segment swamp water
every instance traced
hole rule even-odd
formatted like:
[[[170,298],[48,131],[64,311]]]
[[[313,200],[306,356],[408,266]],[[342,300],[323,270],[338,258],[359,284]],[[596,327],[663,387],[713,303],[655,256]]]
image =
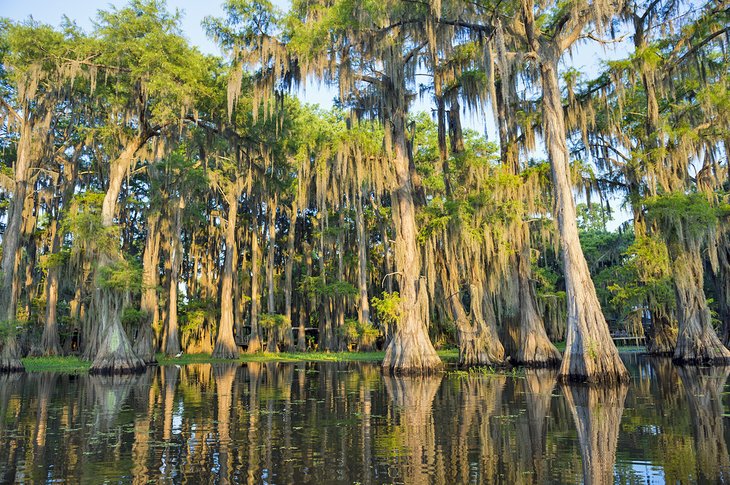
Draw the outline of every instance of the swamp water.
[[[35,483],[67,481],[71,483],[362,483],[447,483],[714,483],[730,481],[727,423],[729,368],[677,368],[668,360],[626,353],[624,359],[633,377],[629,386],[607,390],[557,384],[554,371],[530,371],[518,376],[453,373],[424,378],[398,378],[382,376],[377,363],[250,363],[239,365],[204,364],[150,368],[144,375],[115,377],[58,375],[50,373],[0,375],[0,483]]]

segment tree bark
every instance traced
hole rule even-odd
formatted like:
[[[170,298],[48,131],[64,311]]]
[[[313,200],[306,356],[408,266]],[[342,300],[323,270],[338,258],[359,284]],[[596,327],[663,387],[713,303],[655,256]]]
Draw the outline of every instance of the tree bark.
[[[428,336],[429,312],[427,285],[421,274],[421,256],[417,241],[417,232],[410,164],[405,135],[405,113],[400,113],[393,119],[394,133],[394,161],[397,187],[391,192],[393,219],[396,234],[395,253],[396,269],[400,276],[400,315],[393,337],[386,348],[383,367],[387,372],[395,374],[428,374],[441,368],[441,362]]]
[[[175,209],[174,218],[170,241],[170,274],[168,304],[167,326],[166,333],[165,352],[167,356],[175,356],[181,352],[178,318],[178,294],[179,276],[182,259],[182,245],[180,240],[182,231],[182,221],[183,211],[185,207],[185,201],[181,194]]]
[[[251,273],[252,280],[251,283],[251,309],[250,322],[251,330],[247,350],[248,353],[253,353],[261,351],[261,337],[258,319],[260,308],[260,281],[261,253],[259,243],[259,231],[256,211],[254,211],[253,220],[253,229],[251,237],[252,266]]]
[[[96,328],[93,332],[94,344],[90,345],[94,356],[90,372],[95,373],[137,372],[144,369],[145,363],[135,354],[128,337],[121,324],[120,313],[123,309],[123,303],[127,300],[127,296],[118,294],[118,291],[102,288],[95,288],[93,299],[93,310],[88,313]],[[125,146],[118,158],[110,163],[109,186],[102,203],[102,226],[107,230],[112,227],[121,186],[137,151],[147,141],[137,137]],[[112,265],[122,258],[117,249],[107,254],[100,254],[96,272],[98,276],[101,268]]]
[[[285,305],[285,309],[284,313],[287,323],[283,333],[283,341],[288,351],[291,347],[293,342],[292,307],[293,285],[293,269],[295,257],[295,247],[296,225],[298,208],[296,204],[293,204],[289,218],[289,226],[287,242],[287,259],[285,265],[285,285],[284,289]]]
[[[145,320],[139,328],[133,347],[136,354],[148,364],[155,362],[154,330],[159,322],[159,314],[157,288],[159,281],[159,253],[160,245],[159,214],[152,214],[148,217],[147,230],[143,260],[141,310],[145,316]]]
[[[542,318],[536,308],[536,297],[529,278],[530,272],[529,247],[524,243],[521,253],[516,256],[516,275],[519,295],[518,322],[516,351],[511,356],[512,363],[529,367],[550,367],[559,365],[562,357],[560,353],[548,338]]]
[[[730,351],[725,347],[717,336],[712,326],[710,310],[707,304],[703,288],[704,276],[699,246],[684,248],[678,244],[671,246],[670,250],[672,271],[677,303],[678,331],[677,343],[673,358],[676,364],[723,364],[730,363]]]
[[[370,310],[368,296],[368,280],[367,267],[368,245],[368,240],[364,217],[361,197],[359,193],[354,195],[355,203],[356,227],[357,232],[358,254],[358,281],[359,303],[359,322],[362,324],[370,324]]]
[[[615,383],[628,381],[629,375],[611,338],[609,329],[602,312],[578,236],[575,204],[573,200],[568,151],[566,143],[566,130],[557,72],[559,55],[552,48],[543,53],[540,66],[542,82],[544,134],[551,164],[555,207],[565,274],[568,311],[568,328],[566,348],[559,376],[561,381],[577,381]]]
[[[233,331],[234,325],[232,284],[233,278],[233,263],[236,257],[236,226],[239,190],[235,190],[227,197],[229,206],[225,237],[226,250],[221,283],[221,316],[214,350],[212,354],[214,358],[229,359],[237,358],[239,353],[235,340]]]
[[[269,235],[267,249],[266,279],[267,283],[267,313],[273,316],[276,312],[275,303],[275,254],[276,232],[275,224],[276,222],[277,196],[275,195],[268,205],[267,210],[268,219],[267,226]],[[268,329],[267,352],[278,352],[279,330],[275,325]]]
[[[46,298],[45,321],[43,333],[41,339],[41,346],[43,355],[48,356],[60,355],[62,353],[60,344],[60,340],[58,331],[57,312],[59,285],[60,265],[58,261],[53,261],[48,269],[46,284]],[[49,230],[52,234],[51,255],[58,255],[60,252],[60,232],[58,229],[58,206],[55,211],[55,216],[51,222]]]

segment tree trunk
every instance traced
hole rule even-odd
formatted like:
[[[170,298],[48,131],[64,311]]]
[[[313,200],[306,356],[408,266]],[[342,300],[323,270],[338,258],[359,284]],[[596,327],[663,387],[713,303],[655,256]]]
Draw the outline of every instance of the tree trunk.
[[[275,195],[268,205],[267,210],[268,219],[267,226],[269,235],[267,249],[266,279],[267,283],[267,314],[272,315],[276,314],[275,301],[275,253],[276,231],[275,224],[276,220],[277,198]],[[279,330],[275,325],[268,329],[267,352],[278,352]]]
[[[658,307],[651,310],[651,325],[646,333],[647,345],[647,353],[654,355],[664,355],[668,356],[673,355],[676,348],[677,340],[677,326],[672,316],[665,313],[666,309],[662,307]]]
[[[7,213],[7,222],[2,241],[2,264],[0,268],[0,273],[2,277],[2,285],[0,289],[0,321],[4,320],[11,324],[15,323],[17,307],[17,292],[13,290],[17,270],[16,257],[20,244],[22,233],[24,207],[27,194],[29,173],[32,163],[32,143],[33,127],[30,122],[24,121],[17,149],[17,156],[14,166],[14,186],[13,195]],[[15,363],[6,362],[12,367],[23,367],[19,360]]]
[[[341,294],[335,298],[336,318],[336,327],[337,331],[334,334],[336,340],[336,344],[335,348],[339,351],[347,351],[347,340],[342,333],[345,321],[345,310],[347,295]],[[344,241],[344,236],[343,232],[345,228],[344,217],[344,207],[340,206],[338,217],[338,227],[336,241],[337,263],[337,279],[339,283],[345,283],[344,266],[344,254],[345,250]]]
[[[334,343],[331,306],[332,297],[328,294],[322,294],[320,299],[323,309],[319,321],[319,349],[327,351],[335,350]],[[326,285],[327,280],[326,276],[325,253],[324,235],[325,231],[325,219],[329,216],[324,209],[320,224],[320,239],[319,243],[320,248],[318,261],[319,265],[319,273],[322,285]]]
[[[503,345],[500,341],[496,327],[496,320],[493,303],[484,290],[484,283],[473,274],[470,286],[470,294],[471,300],[469,338],[458,336],[460,348],[460,364],[465,366],[474,365],[500,364],[504,362],[505,353]],[[464,341],[466,348],[461,347]]]
[[[96,287],[92,298],[93,312],[90,307],[89,317],[96,328],[92,333],[95,341],[89,346],[94,356],[90,372],[95,373],[137,372],[144,369],[145,363],[135,354],[128,337],[121,324],[120,314],[127,297],[114,290]],[[107,230],[112,227],[121,185],[134,158],[135,153],[144,142],[140,138],[136,138],[125,147],[117,159],[110,164],[109,185],[102,206],[102,226]],[[111,266],[122,258],[117,249],[109,253],[100,255],[96,271],[97,278],[102,268]]]
[[[394,144],[395,152],[394,161],[397,187],[391,192],[393,219],[396,234],[395,253],[396,269],[400,276],[400,297],[401,301],[399,320],[392,339],[387,346],[383,363],[384,370],[394,374],[428,374],[441,368],[441,362],[428,336],[429,316],[429,307],[426,281],[421,274],[421,256],[417,241],[417,231],[413,191],[405,133],[405,112],[394,118]]]
[[[173,226],[170,237],[170,277],[169,286],[168,309],[166,333],[165,352],[166,356],[175,356],[181,352],[178,318],[178,294],[179,276],[182,259],[182,247],[181,240],[183,211],[185,207],[184,197],[180,196],[175,212]]]
[[[261,336],[258,322],[258,318],[260,309],[260,281],[261,253],[259,243],[259,232],[256,212],[254,212],[253,221],[253,229],[251,237],[252,268],[251,273],[252,278],[251,285],[251,309],[250,322],[251,330],[247,350],[248,353],[253,353],[261,351]]]
[[[676,364],[723,364],[730,363],[730,351],[722,343],[717,336],[712,326],[710,310],[707,303],[703,289],[703,267],[699,247],[684,248],[673,244],[670,250],[672,271],[677,303],[678,331],[677,343],[673,358]]]
[[[559,55],[549,51],[540,64],[543,93],[543,114],[544,134],[551,164],[555,207],[564,266],[568,312],[568,328],[566,349],[559,375],[560,380],[613,383],[628,381],[629,375],[611,338],[609,329],[602,312],[583,252],[581,248],[577,229],[576,210],[573,198],[563,109],[557,74]]]
[[[306,331],[306,327],[309,320],[310,312],[316,308],[316,301],[314,296],[310,294],[308,301],[302,294],[301,299],[299,324],[298,339],[298,345],[301,351],[307,350]],[[304,241],[303,246],[303,250],[306,269],[306,277],[311,278],[313,274],[312,246],[309,242]],[[306,313],[304,310],[308,302],[308,307]]]
[[[139,328],[133,347],[136,354],[148,364],[156,362],[154,341],[155,329],[159,322],[159,314],[157,288],[159,281],[159,254],[160,244],[159,215],[152,214],[148,217],[147,232],[143,260],[141,310],[145,316],[145,320]]]
[[[236,257],[236,224],[239,192],[235,190],[227,197],[229,206],[225,237],[226,251],[222,275],[221,294],[221,313],[217,337],[212,357],[226,359],[236,359],[239,353],[235,340],[233,330],[234,326],[232,282],[233,278],[233,263]]]
[[[62,354],[58,329],[57,312],[59,285],[60,261],[51,261],[48,271],[46,283],[46,298],[45,321],[43,333],[41,339],[41,346],[43,355],[48,356],[53,356]],[[50,229],[52,234],[51,255],[60,255],[60,232],[58,229],[58,207],[56,207],[55,216],[51,222]]]
[[[530,272],[529,247],[524,243],[521,253],[516,256],[516,276],[518,280],[519,294],[519,306],[518,311],[519,319],[516,352],[511,355],[512,364],[522,365],[530,367],[548,367],[560,365],[561,354],[548,338],[542,318],[536,308],[536,297],[529,278]]]
[[[370,310],[368,296],[368,280],[367,267],[368,245],[368,240],[363,211],[361,196],[358,192],[354,197],[355,201],[355,208],[358,251],[358,280],[359,302],[359,321],[361,325],[370,324]]]
[[[288,350],[292,347],[292,307],[293,285],[293,269],[295,257],[295,241],[297,213],[298,210],[296,204],[293,204],[289,219],[289,227],[287,243],[287,257],[285,269],[285,311],[284,313],[287,323],[283,333],[284,344]]]
[[[144,370],[146,364],[135,353],[122,325],[120,317],[128,296],[122,291],[113,288],[97,287],[94,292],[88,318],[96,318],[99,330],[93,337],[99,339],[98,343],[90,347],[97,349],[89,371],[93,374],[107,374],[140,372]],[[100,258],[99,267],[113,264],[114,257],[102,254]]]

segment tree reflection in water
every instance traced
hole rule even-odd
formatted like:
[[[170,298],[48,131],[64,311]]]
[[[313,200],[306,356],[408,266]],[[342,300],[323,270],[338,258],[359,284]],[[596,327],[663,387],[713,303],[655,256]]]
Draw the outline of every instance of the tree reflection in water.
[[[574,418],[580,444],[584,481],[585,485],[605,485],[614,483],[614,475],[613,470],[615,462],[618,437],[628,386],[624,385],[595,387],[584,385],[563,385],[563,392]]]
[[[557,385],[554,370],[528,370],[516,377],[486,373],[450,373],[422,378],[382,376],[379,366],[365,363],[288,363],[202,364],[151,368],[144,375],[115,377],[30,374],[0,375],[0,483],[39,483],[64,479],[68,482],[274,483],[429,483],[438,484],[485,483],[535,484],[550,483],[652,483],[656,481],[713,483],[730,480],[722,401],[729,370],[721,368],[676,368],[669,359],[635,358],[626,362],[634,376],[629,387],[602,389]]]
[[[682,383],[685,388],[687,401],[692,422],[692,427],[697,458],[697,480],[703,483],[728,483],[730,479],[730,458],[724,434],[724,423],[722,397],[723,390],[730,374],[730,367],[726,366],[716,367],[701,367],[687,366],[677,368]]]
[[[397,438],[398,445],[402,446],[402,452],[398,454],[400,476],[390,478],[399,478],[405,483],[421,484],[431,481],[444,482],[434,475],[436,464],[435,429],[432,408],[433,400],[441,384],[442,376],[438,374],[425,376],[383,376],[385,387],[393,405],[393,412],[396,423],[394,433]]]

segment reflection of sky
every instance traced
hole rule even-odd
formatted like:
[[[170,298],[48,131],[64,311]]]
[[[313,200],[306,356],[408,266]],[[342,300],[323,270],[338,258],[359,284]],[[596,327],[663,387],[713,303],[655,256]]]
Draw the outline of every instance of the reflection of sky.
[[[59,2],[55,0],[0,0],[0,16],[18,20],[25,19],[32,15],[35,20],[58,26],[64,14],[76,21],[79,26],[88,31],[93,27],[92,21],[98,9],[106,9],[113,5],[118,7],[126,5],[126,0],[97,1],[91,0],[73,0],[73,2]],[[213,41],[208,38],[201,27],[201,21],[206,16],[223,17],[223,0],[204,2],[197,0],[166,0],[169,10],[179,9],[183,13],[182,22],[182,30],[192,44],[198,46],[204,53],[221,54]],[[592,41],[581,44],[572,54],[564,56],[563,67],[570,67],[584,73],[584,79],[588,79],[598,73],[605,60],[627,57],[631,40],[627,37],[623,42],[601,46]],[[337,95],[336,90],[315,81],[309,81],[305,90],[301,89],[296,93],[298,97],[306,102],[327,107],[333,106],[333,98]],[[465,114],[463,122],[464,126],[484,134],[489,140],[496,141],[497,137],[491,112],[488,107],[485,114]],[[611,200],[611,204],[615,211],[615,221],[608,224],[610,229],[630,218],[630,211],[619,208],[620,200]],[[431,96],[418,97],[411,111],[432,111]],[[280,8],[286,9],[289,2],[285,0],[273,0]],[[538,152],[534,154],[534,158],[540,159],[545,157],[544,151],[538,147]],[[429,82],[424,77],[421,83]]]

